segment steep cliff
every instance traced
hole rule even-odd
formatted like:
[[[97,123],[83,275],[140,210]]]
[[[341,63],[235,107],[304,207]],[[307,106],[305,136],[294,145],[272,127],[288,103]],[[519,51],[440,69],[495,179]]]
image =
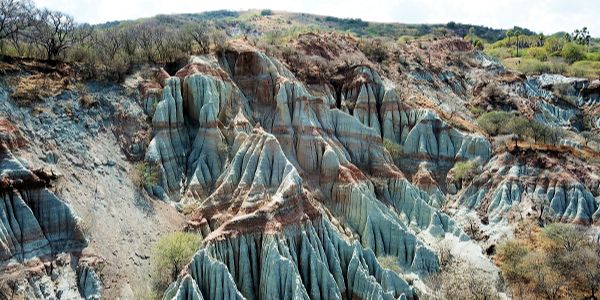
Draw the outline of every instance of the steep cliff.
[[[406,281],[393,272],[379,267],[378,256],[393,256],[404,272],[424,276],[438,271],[439,265],[436,253],[416,235],[424,232],[439,239],[448,234],[468,243],[470,238],[446,215],[439,211],[441,190],[430,194],[409,182],[384,148],[380,112],[386,90],[376,71],[367,67],[354,68],[343,81],[340,94],[330,88],[305,87],[282,63],[241,42],[232,44],[219,58],[219,66],[207,59],[197,59],[171,77],[161,74],[162,94],[153,115],[154,136],[148,149],[146,160],[159,168],[161,181],[150,190],[167,200],[198,205],[186,229],[203,234],[206,245],[195,257],[188,269],[168,290],[164,297],[177,299],[272,298],[350,299],[413,298],[416,294]],[[445,125],[454,136],[453,140],[436,128],[415,129],[417,120],[409,124],[407,119],[400,128],[413,139],[427,140],[422,150],[429,160],[489,158],[489,142],[482,138],[473,138]],[[148,93],[147,101],[155,101],[157,93]],[[396,110],[402,101],[395,97]],[[430,112],[426,116],[438,118]]]

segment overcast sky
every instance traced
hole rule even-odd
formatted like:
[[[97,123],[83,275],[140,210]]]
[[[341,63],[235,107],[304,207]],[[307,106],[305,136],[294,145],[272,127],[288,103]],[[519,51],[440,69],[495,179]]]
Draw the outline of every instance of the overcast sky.
[[[528,28],[537,32],[552,33],[559,31],[570,31],[587,25],[593,37],[600,37],[600,0],[436,0],[262,0],[235,1],[231,0],[34,0],[38,6],[62,11],[71,14],[80,22],[99,23],[116,20],[133,19],[152,16],[159,14],[190,13],[222,9],[235,10],[242,10],[254,8],[270,8],[276,10],[294,11],[349,18],[361,18],[368,21],[414,23],[446,23],[450,21],[490,26],[496,28],[509,28],[515,25]]]

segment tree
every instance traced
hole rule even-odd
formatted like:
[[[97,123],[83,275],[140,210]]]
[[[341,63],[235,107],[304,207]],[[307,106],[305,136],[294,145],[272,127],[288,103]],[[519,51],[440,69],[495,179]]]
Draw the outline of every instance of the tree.
[[[117,53],[122,47],[122,43],[124,39],[121,36],[122,32],[117,28],[113,27],[114,28],[109,28],[101,32],[97,32],[94,38],[95,43],[101,50],[104,55],[111,61],[114,59]]]
[[[71,16],[66,15],[61,12],[45,9],[38,12],[33,23],[33,30],[31,37],[35,44],[46,52],[47,59],[54,60],[60,56],[67,49],[87,39],[92,33],[91,27],[83,25],[78,25]]]
[[[597,244],[592,247],[586,247],[579,249],[575,261],[584,262],[586,263],[575,264],[577,275],[582,289],[589,291],[590,296],[589,299],[597,299],[596,294],[600,286],[600,249]]]
[[[515,147],[518,147],[518,140],[532,135],[532,129],[529,122],[526,118],[520,117],[513,117],[507,125],[507,129],[510,133],[514,134],[516,138],[515,141]]]
[[[216,51],[222,51],[226,46],[228,38],[227,34],[224,31],[215,29],[213,30],[212,30],[210,35],[211,37],[212,42],[215,47]]]
[[[556,127],[549,127],[548,130],[547,136],[549,140],[548,139],[547,143],[552,143],[553,145],[557,145],[565,135],[566,133],[564,129]]]
[[[121,39],[121,43],[123,47],[124,52],[132,59],[135,55],[138,49],[138,44],[136,36],[136,27],[126,27],[120,31],[119,38]]]
[[[474,39],[476,32],[474,27],[470,27],[469,30],[469,35],[471,39]]]
[[[568,224],[554,223],[543,229],[543,236],[548,242],[546,246],[550,251],[563,250],[566,252],[573,252],[585,243],[587,239],[584,228],[580,226]]]
[[[153,249],[152,261],[157,279],[156,284],[160,286],[175,280],[182,269],[191,259],[194,254],[201,246],[201,241],[199,236],[193,233],[179,232],[175,232],[166,235],[160,238],[155,245]]]
[[[590,141],[591,142],[600,143],[600,138],[599,133],[595,133],[590,131],[584,131],[586,132],[582,132],[581,135],[582,136],[584,140],[585,146],[588,146]]]
[[[521,34],[521,30],[518,28],[516,26],[513,32],[513,33],[516,38],[516,56],[519,57],[519,46],[520,48],[519,41],[519,37]]]
[[[211,39],[210,28],[208,22],[202,22],[200,23],[190,24],[185,27],[185,31],[193,40],[198,46],[202,54],[206,54],[210,51]]]
[[[567,60],[570,63],[581,60],[585,57],[585,55],[584,51],[580,45],[573,43],[568,43],[563,46],[563,47],[561,51],[561,56]]]
[[[529,254],[529,250],[524,243],[513,240],[508,240],[499,244],[497,248],[497,255],[498,259],[501,263],[500,268],[504,278],[510,286],[516,286],[516,291],[520,298],[523,298],[524,289],[528,279],[527,269],[524,263],[524,259]]]
[[[457,162],[451,170],[452,178],[453,180],[460,181],[471,178],[475,175],[475,171],[477,167],[477,163],[474,161],[466,161],[462,162]]]
[[[591,40],[591,36],[589,32],[587,27],[583,27],[580,31],[579,29],[574,30],[572,37],[572,40],[576,43],[580,45],[586,46],[587,52],[589,52],[589,48]]]
[[[545,37],[543,33],[539,33],[541,34],[538,34],[537,39],[537,46],[540,47],[544,46],[545,38]]]
[[[5,40],[10,39],[17,49],[19,36],[25,29],[31,25],[32,21],[32,14],[35,10],[34,6],[30,0],[0,0],[0,54],[3,53]]]
[[[263,9],[260,14],[262,15],[260,16],[268,16],[273,15],[273,11],[270,9]]]
[[[508,43],[510,46],[511,41],[511,37],[515,34],[514,33],[513,29],[510,29],[506,31],[506,36],[508,39]]]
[[[491,112],[484,113],[484,114],[477,118],[476,123],[481,128],[490,135],[494,136],[503,133],[507,122],[514,117],[514,114],[510,112],[500,111],[495,111]]]
[[[510,240],[500,243],[497,248],[497,257],[503,277],[510,288],[516,291],[521,298],[534,299],[597,299],[596,294],[600,285],[600,245],[595,241],[591,241],[583,226],[560,223],[555,223],[549,225],[540,232],[534,233],[534,237],[523,241],[515,240]],[[535,240],[537,244],[530,244]]]
[[[533,291],[549,300],[554,300],[559,299],[561,289],[565,283],[565,279],[561,277],[559,272],[548,263],[543,253],[532,253],[525,257],[525,264],[530,273],[529,278],[531,280],[533,287]]]

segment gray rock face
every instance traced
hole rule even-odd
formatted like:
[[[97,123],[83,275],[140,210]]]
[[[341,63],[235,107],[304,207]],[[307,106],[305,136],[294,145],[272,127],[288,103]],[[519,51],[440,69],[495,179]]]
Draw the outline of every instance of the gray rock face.
[[[489,218],[490,222],[498,222],[507,218],[509,212],[519,206],[529,203],[537,208],[537,213],[541,217],[548,216],[558,221],[588,224],[598,220],[600,204],[589,189],[581,184],[579,180],[566,170],[560,167],[543,169],[531,166],[509,154],[505,154],[493,159],[485,168],[486,170],[459,194],[459,203],[471,209],[476,209],[484,212]]]
[[[391,121],[384,128],[384,137],[403,145],[403,149],[406,153],[413,154],[422,154],[434,159],[461,159],[465,160],[478,159],[486,161],[491,157],[491,145],[483,136],[477,135],[466,135],[451,127],[432,112],[428,110],[409,110],[407,111],[401,111],[397,113],[389,112]]]
[[[198,252],[189,266],[188,274],[170,287],[166,294],[177,292],[173,299],[198,299],[198,294],[205,299],[349,299],[353,298],[366,299],[404,299],[413,297],[414,291],[395,273],[380,267],[372,251],[363,249],[358,243],[351,244],[341,239],[336,232],[325,219],[287,228],[284,232],[276,234],[251,234],[221,241],[214,241],[204,249]]]
[[[0,208],[0,262],[4,264],[12,260],[22,262],[37,257],[50,257],[61,252],[71,252],[83,250],[87,243],[80,229],[77,225],[77,219],[68,205],[59,199],[46,188],[44,180],[23,166],[12,154],[8,149],[0,144],[0,174],[1,182],[0,197],[2,206]]]
[[[101,281],[99,277],[94,268],[86,265],[80,265],[78,268],[78,287],[81,295],[84,299],[89,300],[96,300],[101,299],[102,288]]]
[[[437,238],[449,234],[468,241],[467,236],[444,214],[439,211],[440,199],[432,200],[430,195],[440,196],[432,189],[430,194],[411,184],[394,163],[382,144],[381,107],[385,99],[395,98],[396,109],[399,100],[394,91],[385,89],[377,73],[366,67],[354,68],[348,76],[353,79],[342,86],[342,100],[333,95],[334,89],[327,85],[307,87],[299,81],[279,62],[246,45],[235,45],[220,57],[220,67],[203,65],[186,67],[167,80],[154,115],[155,132],[146,160],[159,166],[162,178],[159,188],[174,201],[179,190],[184,191],[181,202],[196,202],[198,206],[187,228],[203,235],[206,246],[196,254],[188,269],[165,293],[165,299],[394,299],[414,298],[414,289],[395,273],[382,268],[377,261],[377,256],[393,256],[404,271],[424,276],[439,271],[438,255],[416,236],[423,231]],[[425,151],[436,158],[447,154],[449,158],[489,157],[489,144],[453,131],[456,139],[446,138],[457,149],[440,153],[435,128],[422,135],[432,134],[437,146],[426,146]],[[417,124],[406,124],[407,135]],[[341,110],[334,107],[339,100]]]
[[[24,166],[0,140],[0,270],[8,277],[13,272],[24,272],[27,279],[20,282],[19,275],[14,275],[15,285],[29,287],[23,291],[18,292],[15,296],[22,295],[27,298],[36,299],[100,299],[101,282],[92,267],[78,265],[78,258],[68,253],[79,253],[86,247],[87,243],[77,218],[69,205],[58,198],[48,188],[53,175],[42,170],[33,171]],[[20,271],[18,265],[35,266],[36,263],[40,265],[44,263],[52,266],[51,273],[42,267],[42,272],[33,270]]]

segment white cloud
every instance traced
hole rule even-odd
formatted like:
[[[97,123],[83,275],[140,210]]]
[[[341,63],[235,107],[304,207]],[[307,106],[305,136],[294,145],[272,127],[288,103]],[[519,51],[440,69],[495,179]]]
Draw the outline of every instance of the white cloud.
[[[450,21],[490,26],[496,28],[509,28],[516,25],[528,28],[538,32],[551,33],[559,31],[568,31],[585,26],[589,28],[593,36],[600,36],[600,24],[598,20],[600,9],[600,1],[596,0],[474,0],[302,0],[263,0],[245,1],[223,0],[89,0],[34,0],[40,6],[63,11],[72,15],[81,22],[98,23],[115,20],[132,19],[160,14],[191,13],[221,9],[238,10],[254,8],[264,8],[345,17],[360,18],[371,21],[413,23],[446,23]]]

